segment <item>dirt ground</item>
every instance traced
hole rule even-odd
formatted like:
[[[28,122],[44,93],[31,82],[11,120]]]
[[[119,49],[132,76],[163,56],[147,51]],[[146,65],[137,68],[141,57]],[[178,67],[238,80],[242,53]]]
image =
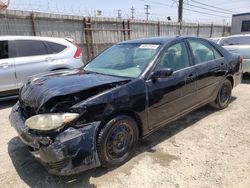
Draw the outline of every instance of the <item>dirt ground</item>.
[[[115,169],[107,170],[99,168],[68,177],[59,177],[48,174],[44,168],[32,157],[9,123],[8,118],[11,108],[15,101],[0,102],[0,124],[1,128],[0,135],[0,187],[92,187],[125,187],[136,188],[185,187],[196,188],[204,187],[213,188],[220,187],[239,188],[243,187],[247,188],[250,187],[250,82],[248,78],[233,91],[233,96],[232,101],[227,109],[218,111],[211,107],[206,106],[168,125],[139,143],[136,156],[124,165]]]

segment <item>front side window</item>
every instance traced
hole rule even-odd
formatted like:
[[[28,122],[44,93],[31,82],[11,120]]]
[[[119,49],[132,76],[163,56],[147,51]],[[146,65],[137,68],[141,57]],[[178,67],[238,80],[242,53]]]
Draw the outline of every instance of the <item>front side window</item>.
[[[16,40],[17,56],[18,57],[35,56],[40,55],[44,55],[48,54],[48,52],[47,48],[43,42],[44,41],[30,40]]]
[[[180,42],[169,47],[164,53],[161,58],[159,63],[157,65],[156,69],[167,68],[171,68],[175,71],[185,68],[189,66],[189,61],[188,54],[185,43],[184,42]]]
[[[199,64],[205,62],[220,58],[221,57],[222,57],[220,53],[212,46],[205,42],[196,40],[188,39],[189,43],[191,47],[192,52],[194,56],[195,62],[195,64]]]
[[[151,60],[155,57],[160,48],[161,44],[139,44],[130,43],[126,44],[121,44],[115,45],[110,48],[106,50],[94,59],[84,67],[84,70],[97,73],[111,75],[124,77],[137,78],[147,66]]]
[[[8,41],[0,41],[0,59],[4,59],[9,58],[9,52]]]

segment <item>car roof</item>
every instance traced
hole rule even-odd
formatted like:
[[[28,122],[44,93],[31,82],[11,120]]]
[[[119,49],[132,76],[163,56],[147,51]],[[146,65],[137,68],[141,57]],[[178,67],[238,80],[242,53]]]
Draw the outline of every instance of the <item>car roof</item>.
[[[230,35],[224,38],[228,38],[239,37],[247,37],[245,36],[250,37],[250,34],[237,34],[235,35]]]
[[[160,44],[165,44],[170,42],[177,38],[178,36],[174,37],[156,37],[146,38],[136,39],[124,41],[119,43],[119,44],[134,43],[144,43],[155,44],[153,43],[157,44],[155,43]]]
[[[60,41],[65,40],[65,38],[51,37],[35,36],[14,36],[10,35],[8,36],[0,36],[0,40],[38,40],[53,41]]]
[[[173,40],[177,39],[192,38],[203,39],[203,38],[191,36],[175,36],[173,37],[155,37],[145,38],[129,40],[118,43],[120,44],[124,44],[137,43],[154,44],[166,44],[173,41]]]

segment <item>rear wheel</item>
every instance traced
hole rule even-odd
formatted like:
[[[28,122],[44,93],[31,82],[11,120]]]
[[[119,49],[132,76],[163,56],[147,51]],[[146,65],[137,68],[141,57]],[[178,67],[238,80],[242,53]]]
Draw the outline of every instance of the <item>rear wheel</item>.
[[[216,99],[215,102],[216,107],[219,109],[223,109],[227,107],[231,99],[232,87],[232,86],[231,82],[227,79],[226,79],[221,86]]]
[[[97,141],[97,149],[98,153],[102,166],[107,167],[113,167],[118,166],[124,163],[130,159],[133,155],[137,144],[139,135],[138,131],[137,124],[134,119],[128,116],[123,115],[114,118],[109,121],[100,131]]]

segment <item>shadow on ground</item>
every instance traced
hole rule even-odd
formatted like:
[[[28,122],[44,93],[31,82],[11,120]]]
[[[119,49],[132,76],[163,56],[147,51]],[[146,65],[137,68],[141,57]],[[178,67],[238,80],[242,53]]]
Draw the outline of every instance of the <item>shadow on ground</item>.
[[[17,99],[11,99],[13,100],[0,101],[0,110],[2,110],[13,106],[17,101]]]
[[[38,161],[36,161],[32,155],[28,151],[28,150],[17,136],[9,141],[8,146],[8,152],[13,163],[19,175],[26,184],[31,187],[82,187],[91,188],[96,187],[95,185],[90,183],[90,177],[99,177],[108,172],[114,170],[112,169],[108,170],[108,169],[99,168],[80,173],[79,174],[66,177],[60,177],[49,174]],[[153,147],[166,140],[170,138],[179,132],[183,130],[206,117],[211,114],[217,111],[214,107],[206,106],[200,109],[195,111],[188,115],[175,121],[160,129],[143,140],[139,142],[136,155],[146,152],[155,152],[155,148],[154,150]],[[231,102],[237,98],[233,97]]]

